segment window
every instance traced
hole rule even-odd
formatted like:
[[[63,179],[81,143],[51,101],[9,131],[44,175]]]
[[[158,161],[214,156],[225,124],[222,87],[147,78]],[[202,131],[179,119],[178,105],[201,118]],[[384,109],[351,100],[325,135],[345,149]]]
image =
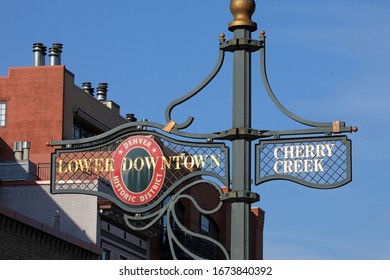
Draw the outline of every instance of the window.
[[[210,231],[210,222],[209,218],[204,215],[201,215],[201,232],[204,233],[209,233]]]
[[[73,139],[80,139],[81,137],[81,129],[78,127],[74,125],[73,128]]]
[[[0,102],[0,127],[5,127],[6,123],[6,102]]]
[[[111,251],[105,248],[103,248],[102,255],[102,257],[101,255],[102,260],[110,260],[111,258]]]
[[[219,230],[217,225],[215,221],[213,220],[211,216],[201,214],[200,217],[200,233],[206,235],[215,239],[218,239],[219,234]]]
[[[103,131],[99,131],[84,123],[79,121],[75,120],[73,124],[73,128],[72,135],[73,139],[78,139],[91,137],[101,133]]]

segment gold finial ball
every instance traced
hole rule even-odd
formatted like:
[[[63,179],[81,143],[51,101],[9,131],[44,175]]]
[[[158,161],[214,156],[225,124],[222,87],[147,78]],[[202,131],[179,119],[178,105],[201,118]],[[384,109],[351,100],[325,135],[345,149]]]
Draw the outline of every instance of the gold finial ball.
[[[253,0],[231,0],[230,5],[230,10],[234,17],[234,21],[230,23],[229,24],[228,28],[231,32],[238,28],[242,28],[247,29],[251,31],[253,31],[257,30],[257,24],[251,20],[251,18],[255,10],[256,6],[255,1]]]

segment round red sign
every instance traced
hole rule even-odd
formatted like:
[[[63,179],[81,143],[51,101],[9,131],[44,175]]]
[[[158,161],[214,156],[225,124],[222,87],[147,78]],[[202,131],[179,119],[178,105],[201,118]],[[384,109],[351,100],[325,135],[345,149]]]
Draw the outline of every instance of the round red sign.
[[[164,182],[165,176],[165,167],[163,163],[163,153],[160,147],[152,136],[142,136],[132,136],[128,138],[120,144],[114,153],[113,158],[113,171],[111,171],[111,183],[114,191],[120,200],[127,204],[134,205],[142,205],[148,203],[156,197],[160,191]]]

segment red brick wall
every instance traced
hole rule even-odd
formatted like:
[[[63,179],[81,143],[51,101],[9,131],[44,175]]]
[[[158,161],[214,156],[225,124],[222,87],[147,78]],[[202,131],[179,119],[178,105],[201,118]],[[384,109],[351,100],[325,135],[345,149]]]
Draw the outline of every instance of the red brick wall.
[[[65,68],[61,64],[60,66],[52,66],[11,68],[9,71],[9,77],[0,77],[0,100],[7,102],[6,128],[0,128],[0,137],[9,147],[13,148],[14,141],[29,141],[33,143],[30,153],[32,162],[44,160],[49,163],[49,158],[52,148],[46,147],[46,142],[56,139],[62,139],[63,99],[64,76]],[[11,160],[14,158],[12,149],[1,149],[0,154],[1,160]]]

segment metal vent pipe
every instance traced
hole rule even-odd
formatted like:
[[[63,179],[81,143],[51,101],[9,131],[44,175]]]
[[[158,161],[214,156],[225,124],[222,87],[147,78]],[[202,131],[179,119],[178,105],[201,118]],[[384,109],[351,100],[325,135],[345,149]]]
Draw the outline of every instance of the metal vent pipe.
[[[126,119],[130,122],[135,122],[137,121],[137,117],[136,119],[135,114],[131,113],[127,113],[129,114],[126,114]]]
[[[47,48],[41,43],[35,43],[33,44],[34,60],[34,66],[44,66],[45,64],[45,60],[46,52]]]
[[[31,142],[25,141],[23,143],[22,141],[23,155],[22,159],[25,160],[29,160],[30,150],[31,146]]]
[[[14,144],[14,150],[13,148],[15,160],[22,160],[23,156],[23,142],[19,141],[15,141]]]
[[[61,56],[63,45],[60,43],[53,43],[52,47],[49,49],[50,65],[52,66],[57,65],[61,65]]]
[[[83,82],[82,85],[82,90],[86,93],[90,94],[92,97],[94,94],[94,88],[91,87],[91,82]]]
[[[97,88],[97,100],[100,101],[106,101],[107,99],[108,84],[106,83],[99,83],[98,87]]]

